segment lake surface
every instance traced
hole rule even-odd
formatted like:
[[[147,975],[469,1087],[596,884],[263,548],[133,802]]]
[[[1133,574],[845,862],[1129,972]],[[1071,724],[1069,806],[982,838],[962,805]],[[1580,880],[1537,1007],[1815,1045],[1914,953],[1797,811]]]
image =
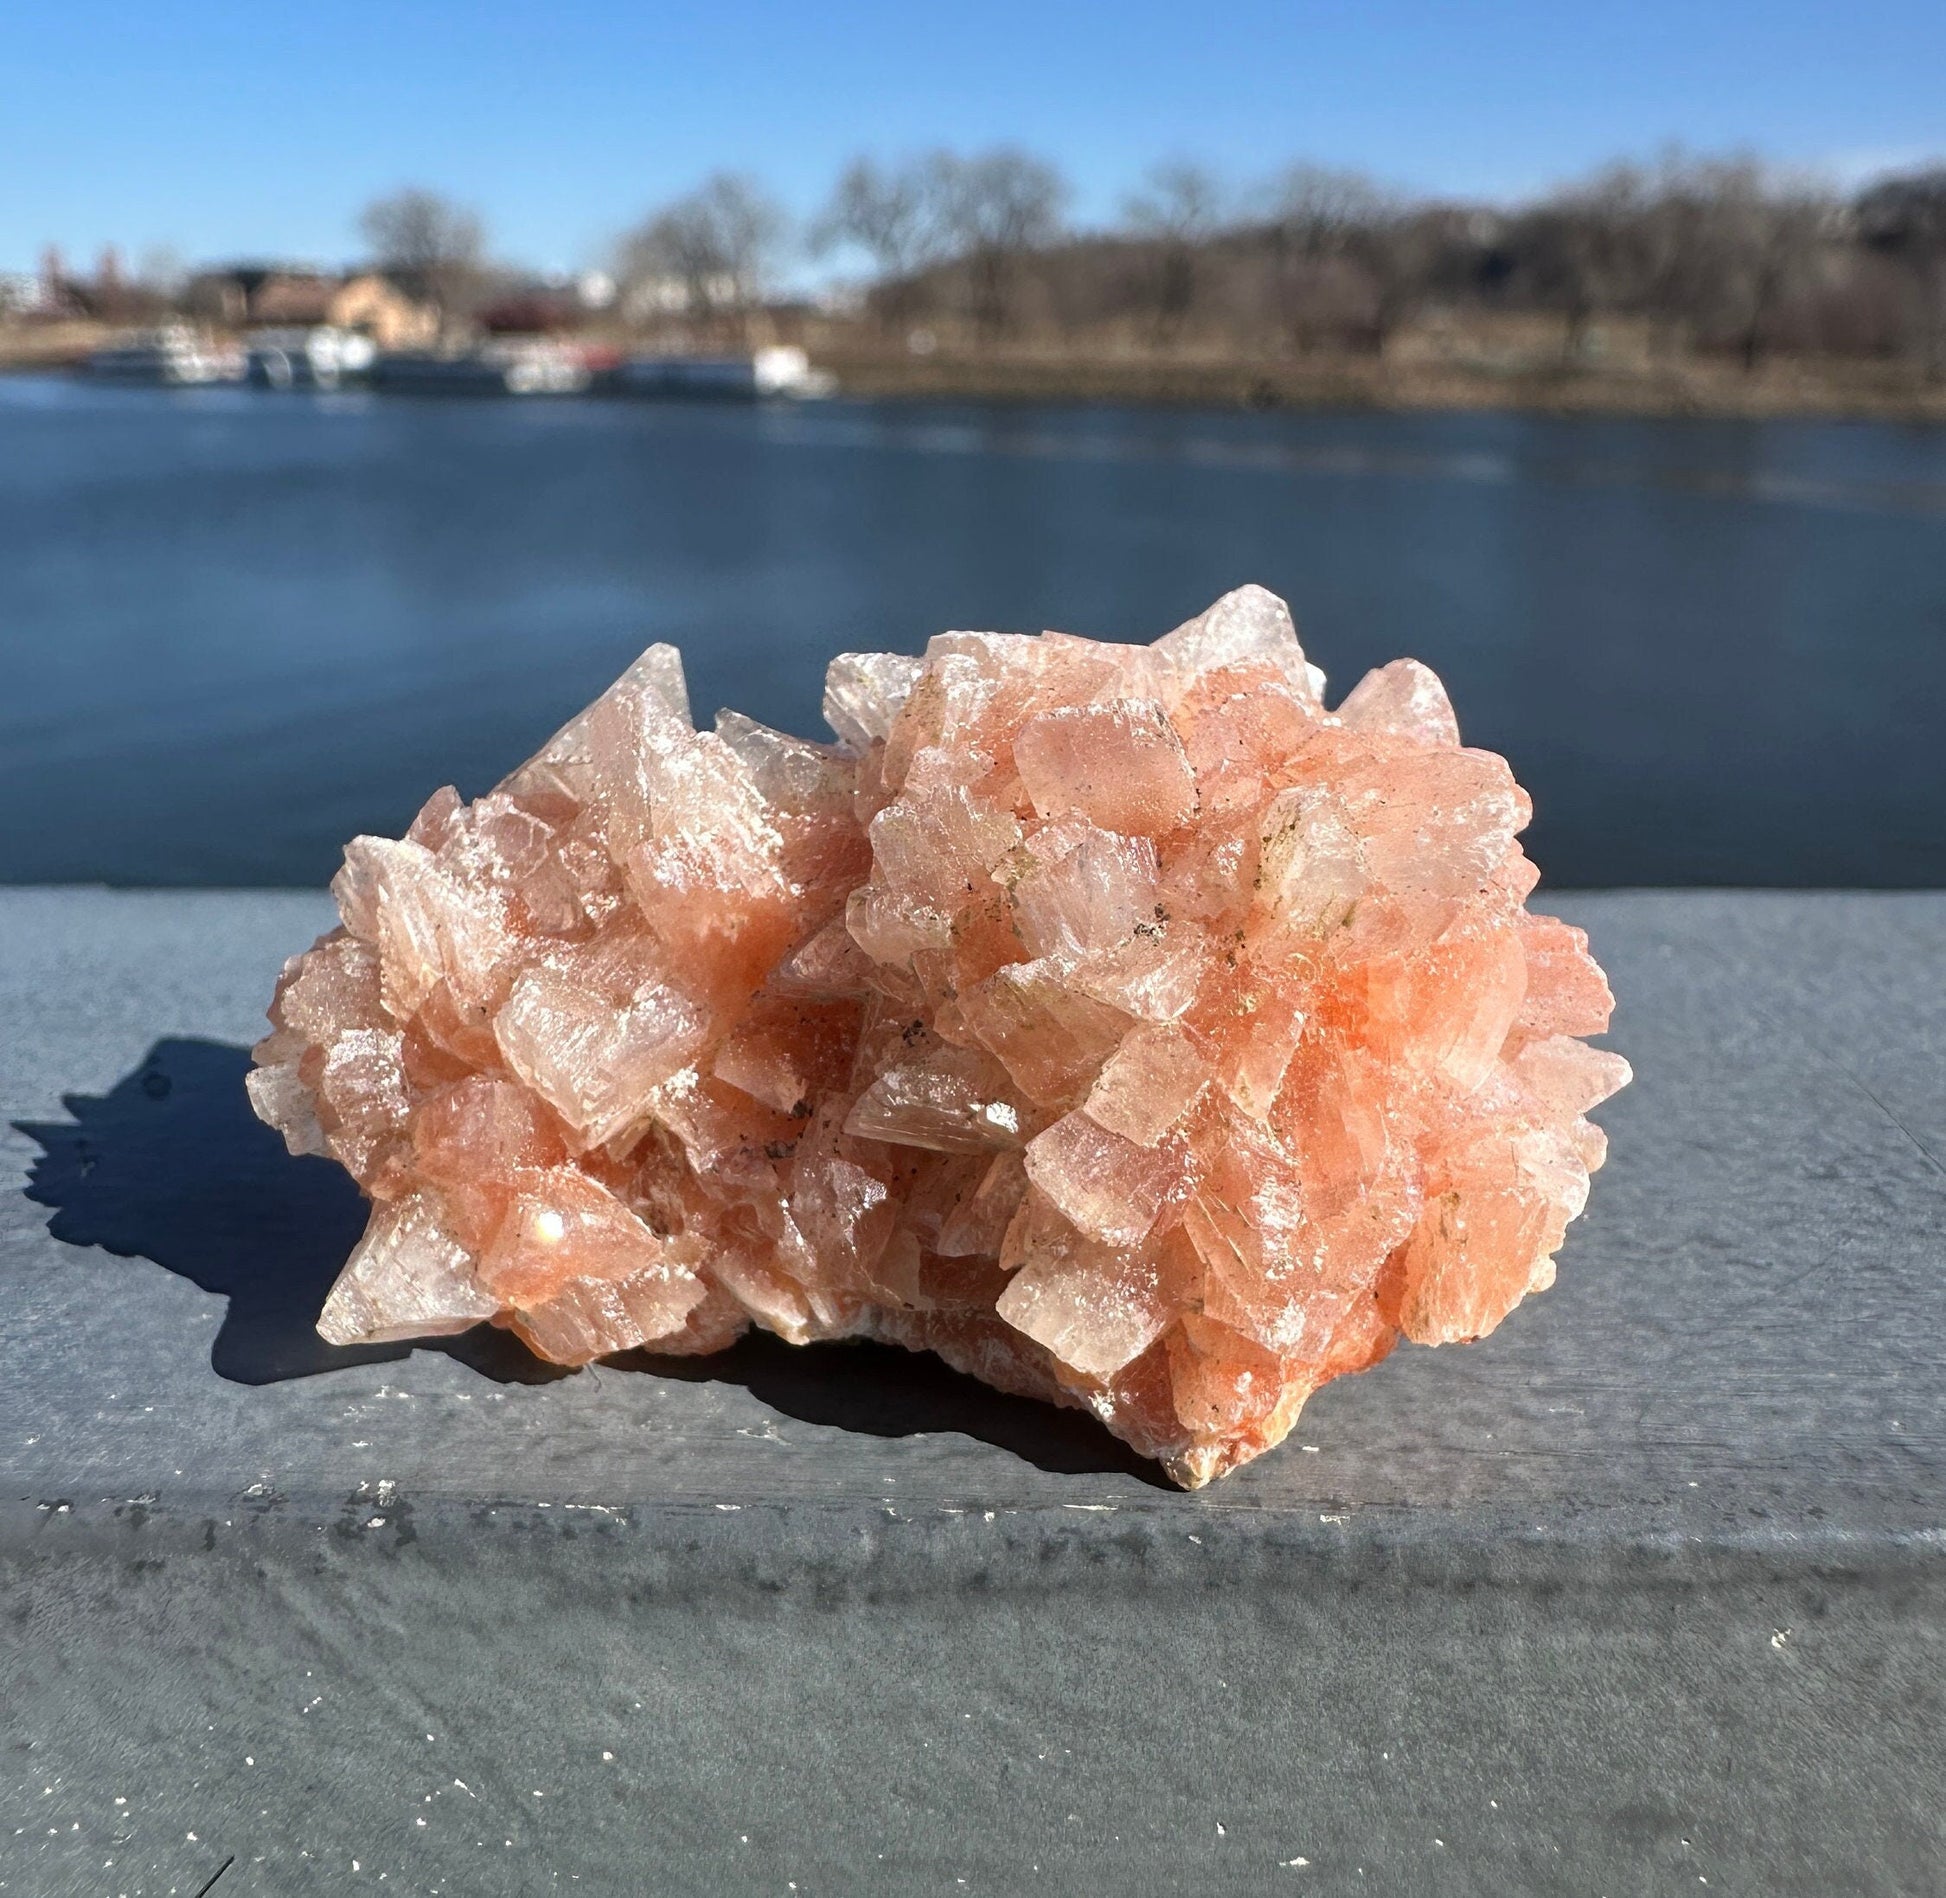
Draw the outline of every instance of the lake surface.
[[[917,648],[945,626],[1153,637],[1246,579],[1286,595],[1336,697],[1373,663],[1412,653],[1446,677],[1470,741],[1507,752],[1536,800],[1530,847],[1551,884],[1946,885],[1946,432],[1864,425],[826,404],[795,409],[110,390],[23,377],[0,380],[0,881],[99,880],[133,884],[319,884],[355,831],[398,832],[437,784],[483,791],[655,639],[682,645],[699,716],[723,704],[814,734],[823,662],[839,648]]]

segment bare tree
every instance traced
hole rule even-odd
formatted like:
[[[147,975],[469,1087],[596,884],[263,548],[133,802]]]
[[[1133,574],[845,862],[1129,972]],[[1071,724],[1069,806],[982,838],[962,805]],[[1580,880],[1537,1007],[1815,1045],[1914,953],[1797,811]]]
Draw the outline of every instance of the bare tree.
[[[1513,222],[1507,239],[1513,268],[1525,276],[1525,288],[1543,303],[1559,309],[1564,321],[1564,355],[1571,361],[1583,355],[1589,322],[1599,313],[1641,306],[1655,268],[1649,234],[1652,190],[1642,171],[1626,164],[1609,166],[1585,182],[1564,188]]]
[[[1654,171],[1637,175],[1638,198],[1629,231],[1636,302],[1659,322],[1666,337],[1684,335],[1692,346],[1728,348],[1753,371],[1775,342],[1784,313],[1816,286],[1839,236],[1839,206],[1814,182],[1777,173],[1750,157],[1694,158],[1677,151],[1666,154]]]
[[[1806,187],[1778,179],[1754,160],[1728,160],[1698,167],[1707,314],[1732,345],[1746,370],[1755,370],[1771,340],[1771,326],[1781,305],[1815,270],[1821,238],[1829,228],[1833,205]]]
[[[359,217],[359,229],[380,267],[448,315],[463,306],[479,288],[484,272],[484,227],[475,214],[438,193],[419,187],[408,187],[369,203]]]
[[[820,253],[851,245],[870,256],[878,276],[873,300],[884,323],[895,326],[917,311],[922,287],[916,280],[945,254],[947,239],[938,186],[944,171],[940,157],[910,159],[888,166],[862,155],[846,166],[827,206],[812,228],[811,244]]]
[[[1050,244],[1060,235],[1068,186],[1057,170],[1045,161],[1014,147],[999,147],[966,159],[942,152],[930,163],[931,182],[949,251],[966,266],[971,285],[974,322],[984,336],[998,335],[1013,325],[1021,261],[1032,251]]]
[[[1695,275],[1700,314],[1706,326],[1728,340],[1747,372],[1758,367],[1771,342],[1774,323],[1783,304],[1812,279],[1837,209],[1828,196],[1806,183],[1777,176],[1753,159],[1704,161],[1693,169],[1688,188],[1694,203],[1693,221],[1699,253]]]
[[[1157,340],[1173,339],[1192,311],[1197,296],[1199,262],[1222,221],[1224,193],[1211,172],[1185,159],[1159,163],[1149,174],[1144,189],[1127,199],[1123,213],[1130,229],[1155,247],[1150,298]]]
[[[1313,258],[1342,254],[1354,234],[1382,221],[1398,209],[1398,197],[1362,173],[1300,161],[1288,167],[1271,188],[1271,218],[1294,252]]]
[[[1274,297],[1286,335],[1302,350],[1316,343],[1323,316],[1343,302],[1342,279],[1346,262],[1360,243],[1397,214],[1398,200],[1362,173],[1302,162],[1289,166],[1270,188],[1270,219],[1267,232]]]
[[[726,319],[740,326],[761,298],[775,268],[790,227],[785,213],[759,182],[743,174],[718,171],[697,188],[655,212],[621,242],[619,272],[629,300],[636,309],[672,308],[707,321]]]
[[[1354,232],[1347,250],[1366,278],[1370,291],[1369,311],[1363,334],[1372,353],[1382,356],[1395,335],[1420,309],[1439,271],[1444,254],[1454,245],[1456,221],[1463,222],[1464,215],[1434,206],[1400,206]]]
[[[1882,180],[1860,196],[1854,217],[1863,241],[1897,259],[1905,273],[1912,310],[1911,332],[1916,352],[1928,380],[1946,380],[1946,165],[1910,175]]]

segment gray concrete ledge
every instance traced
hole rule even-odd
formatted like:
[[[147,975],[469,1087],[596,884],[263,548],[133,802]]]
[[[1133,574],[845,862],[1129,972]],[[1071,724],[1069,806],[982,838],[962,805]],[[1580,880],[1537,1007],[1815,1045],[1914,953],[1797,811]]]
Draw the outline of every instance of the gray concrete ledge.
[[[1087,1422],[988,1394],[926,1361],[856,1346],[797,1353],[766,1340],[682,1369],[625,1364],[554,1378],[494,1334],[423,1350],[331,1352],[309,1324],[362,1219],[356,1196],[324,1162],[294,1161],[248,1115],[238,1085],[277,963],[330,920],[310,896],[8,891],[0,915],[0,1894],[159,1892],[266,1892],[412,1891],[923,1892],[1926,1892],[1946,1888],[1946,1167],[1946,896],[1631,894],[1560,899],[1612,973],[1637,1084],[1602,1112],[1614,1154],[1548,1292],[1476,1348],[1409,1352],[1319,1395],[1287,1448],[1193,1498],[1168,1490]]]

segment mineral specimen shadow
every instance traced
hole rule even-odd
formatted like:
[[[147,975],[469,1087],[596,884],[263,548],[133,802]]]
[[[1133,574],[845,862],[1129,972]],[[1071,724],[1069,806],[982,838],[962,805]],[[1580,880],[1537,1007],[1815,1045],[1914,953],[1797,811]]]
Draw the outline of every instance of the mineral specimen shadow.
[[[1124,1473],[1166,1492],[1175,1490],[1157,1465],[1119,1441],[1089,1414],[999,1392],[928,1353],[855,1338],[795,1346],[767,1332],[753,1330],[728,1349],[708,1356],[675,1358],[632,1350],[602,1362],[682,1382],[739,1384],[770,1409],[797,1420],[887,1439],[954,1432],[1005,1450],[1046,1473],[1065,1475]]]
[[[163,1038],[105,1096],[64,1096],[70,1120],[14,1123],[44,1150],[31,1171],[26,1195],[53,1210],[48,1231],[63,1243],[150,1261],[229,1302],[210,1355],[213,1370],[234,1383],[261,1385],[438,1349],[496,1382],[544,1383],[574,1375],[535,1358],[507,1332],[484,1326],[452,1338],[346,1348],[327,1345],[314,1328],[325,1297],[364,1227],[368,1205],[341,1168],[325,1159],[290,1156],[280,1136],[254,1117],[243,1085],[251,1060],[243,1047],[198,1039]],[[1159,1483],[1158,1471],[1084,1415],[1001,1394],[927,1356],[861,1341],[797,1347],[761,1333],[707,1358],[673,1359],[632,1352],[608,1363],[681,1382],[738,1384],[783,1416],[884,1438],[958,1431],[1058,1474],[1128,1472]]]
[[[148,1260],[229,1301],[210,1355],[216,1373],[240,1384],[259,1385],[408,1355],[412,1345],[333,1348],[313,1329],[324,1297],[365,1225],[366,1203],[339,1167],[323,1159],[291,1157],[280,1137],[254,1117],[243,1084],[251,1062],[246,1048],[198,1039],[170,1038],[156,1042],[139,1065],[102,1097],[64,1096],[71,1121],[15,1123],[45,1150],[31,1170],[27,1197],[55,1209],[48,1231],[62,1242]],[[537,1360],[505,1333],[484,1330],[419,1345],[444,1350],[489,1378],[505,1382],[547,1382],[566,1374]]]

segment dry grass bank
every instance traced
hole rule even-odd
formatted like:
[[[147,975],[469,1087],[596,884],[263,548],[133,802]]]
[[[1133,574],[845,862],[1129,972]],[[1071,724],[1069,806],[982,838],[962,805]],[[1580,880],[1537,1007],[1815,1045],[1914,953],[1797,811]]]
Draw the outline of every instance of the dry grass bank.
[[[116,333],[111,326],[88,320],[0,324],[0,370],[33,370],[62,368],[78,365],[88,354]]]
[[[1851,417],[1915,423],[1946,423],[1946,386],[1927,386],[1901,364],[1779,358],[1750,373],[1731,363],[1695,358],[1660,364],[1570,364],[1557,359],[1508,364],[1442,360],[1401,350],[1384,358],[1346,353],[1260,359],[1047,347],[935,352],[920,357],[901,349],[830,346],[815,353],[846,393],[862,397],[1147,403],[1220,407],[1508,410],[1589,414],[1720,417]]]

